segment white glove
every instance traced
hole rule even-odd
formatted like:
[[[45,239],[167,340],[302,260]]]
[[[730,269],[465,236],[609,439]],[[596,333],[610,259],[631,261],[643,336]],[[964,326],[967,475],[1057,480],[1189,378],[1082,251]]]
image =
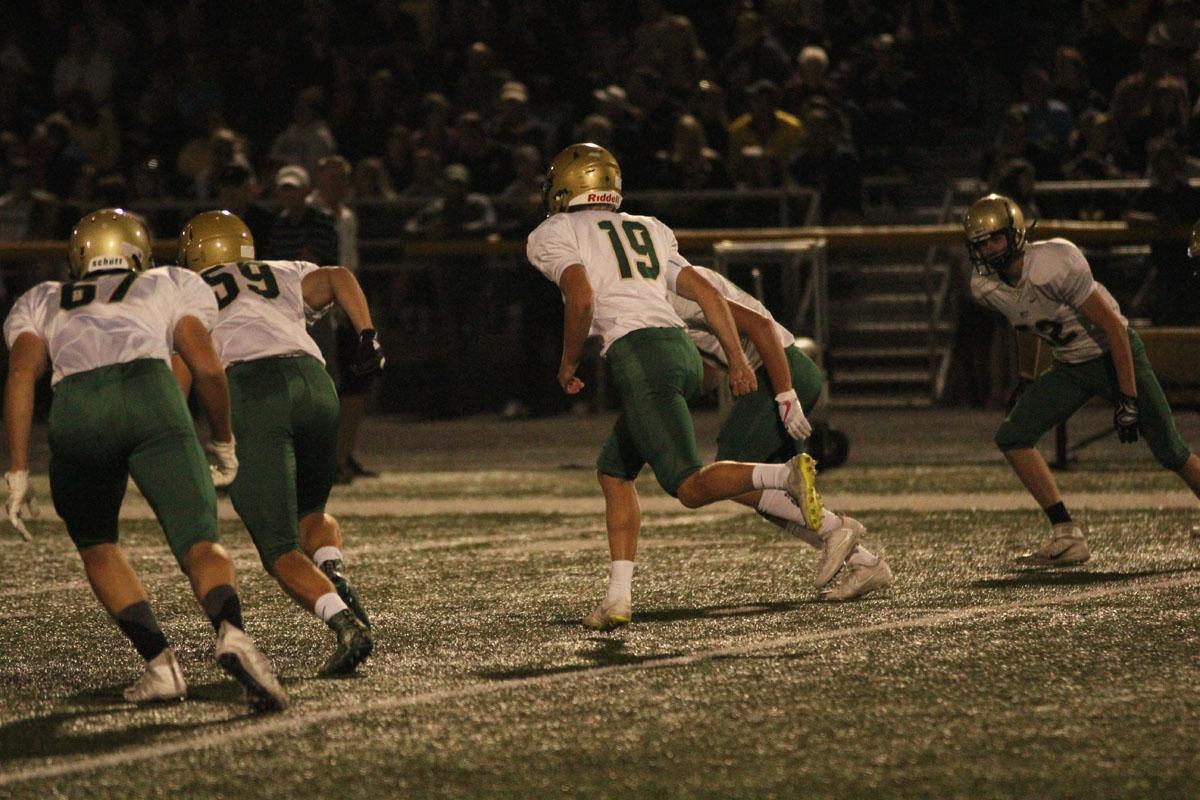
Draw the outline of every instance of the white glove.
[[[228,442],[210,441],[205,449],[213,458],[215,463],[210,465],[213,483],[216,488],[225,488],[231,485],[236,477],[238,469],[238,460],[236,454],[236,443],[232,439]]]
[[[10,523],[21,535],[25,541],[32,541],[32,537],[25,524],[24,519],[34,518],[39,514],[29,486],[29,470],[20,470],[15,472],[5,472],[5,479],[8,489],[8,495],[5,506],[8,519]]]
[[[794,439],[805,439],[812,433],[812,425],[806,417],[794,389],[776,395],[775,400],[780,418],[789,435]]]

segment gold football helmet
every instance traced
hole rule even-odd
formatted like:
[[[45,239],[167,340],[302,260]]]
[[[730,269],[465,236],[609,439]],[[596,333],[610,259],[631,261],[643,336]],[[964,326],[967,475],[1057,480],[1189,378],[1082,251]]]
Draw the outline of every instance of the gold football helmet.
[[[71,274],[76,280],[92,272],[104,269],[128,269],[140,271],[153,267],[151,240],[145,226],[137,216],[130,212],[117,208],[105,208],[87,214],[75,225],[68,243]]]
[[[1027,229],[1024,216],[1019,206],[1009,197],[993,193],[976,200],[967,210],[963,222],[970,260],[977,270],[984,274],[991,274],[1003,270],[1024,253],[1026,242]],[[1007,244],[1003,251],[987,254],[987,242],[998,233],[1004,233]]]
[[[1200,220],[1192,228],[1189,240],[1187,253],[1190,258],[1195,258],[1200,257]]]
[[[179,238],[179,265],[198,272],[218,264],[255,259],[255,250],[253,238],[246,224],[237,216],[226,210],[204,212],[193,217],[184,227]]]
[[[565,148],[551,161],[543,185],[543,198],[547,216],[578,206],[593,205],[610,205],[614,211],[620,207],[622,199],[622,183],[620,166],[614,156],[606,149],[593,143],[578,143]]]

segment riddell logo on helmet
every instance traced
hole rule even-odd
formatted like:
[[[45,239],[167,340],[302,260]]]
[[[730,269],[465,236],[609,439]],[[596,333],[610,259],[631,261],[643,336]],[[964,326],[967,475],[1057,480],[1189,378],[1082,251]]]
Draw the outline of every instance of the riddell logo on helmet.
[[[585,202],[590,203],[616,203],[620,201],[620,196],[613,192],[588,192]]]

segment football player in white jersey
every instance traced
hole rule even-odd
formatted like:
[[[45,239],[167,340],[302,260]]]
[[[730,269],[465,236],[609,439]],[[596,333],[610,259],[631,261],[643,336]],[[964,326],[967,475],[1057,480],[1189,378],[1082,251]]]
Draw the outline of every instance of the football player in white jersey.
[[[345,373],[365,380],[379,373],[384,363],[366,299],[354,275],[342,267],[323,268],[309,262],[256,260],[252,236],[243,221],[226,210],[198,214],[185,225],[179,239],[179,263],[197,272],[215,295],[219,309],[211,335],[228,377],[240,470],[230,489],[231,500],[250,533],[264,566],[288,595],[327,624],[335,632],[336,648],[321,670],[322,675],[350,674],[373,650],[369,619],[342,570],[342,537],[337,520],[324,511],[337,471],[338,398],[319,349],[306,330],[306,310],[324,311],[335,301],[357,331],[356,362],[344,366]],[[176,373],[187,387],[187,365],[177,364]]]
[[[1159,463],[1176,473],[1200,497],[1200,460],[1179,436],[1168,404],[1136,332],[1129,329],[1117,303],[1104,286],[1095,281],[1085,257],[1073,243],[1060,238],[1028,244],[1025,217],[1012,199],[991,193],[973,203],[963,217],[969,257],[976,269],[970,285],[974,300],[1003,314],[1019,333],[1037,336],[1052,346],[1054,365],[1040,376],[1023,373],[1006,417],[994,439],[1028,491],[1045,511],[1052,530],[1039,548],[1018,558],[1019,563],[1030,566],[1068,566],[1087,562],[1091,552],[1080,525],[1072,520],[1053,477],[1036,444],[1044,433],[1063,421],[1097,395],[1114,404],[1114,425],[1122,442],[1133,442],[1143,435]]]
[[[216,658],[219,665],[245,685],[252,709],[281,710],[288,701],[268,662],[245,633],[232,562],[218,541],[214,482],[228,484],[237,472],[226,379],[208,333],[218,311],[210,290],[197,276],[176,267],[151,268],[150,244],[145,227],[136,217],[119,209],[105,209],[86,215],[76,226],[68,243],[72,280],[42,282],[16,300],[3,329],[11,353],[3,410],[9,451],[7,514],[11,523],[24,533],[23,517],[29,513],[28,455],[35,381],[52,365],[54,397],[49,420],[50,482],[54,506],[79,552],[95,595],[147,663],[144,674],[123,692],[130,702],[183,699],[187,690],[180,667],[149,605],[145,591],[119,546],[119,512],[130,475],[152,507],[176,558],[217,635]],[[174,347],[196,377],[196,390],[209,422],[217,464],[210,470],[169,365]]]
[[[717,289],[728,302],[751,367],[756,371],[759,388],[736,399],[718,434],[717,460],[781,462],[798,454],[812,429],[804,413],[812,410],[820,395],[822,380],[820,368],[795,345],[795,336],[775,319],[761,302],[715,271],[697,265],[692,268]],[[828,584],[820,596],[827,600],[850,600],[889,586],[894,581],[889,564],[860,543],[852,549],[836,584]],[[728,369],[723,351],[699,305],[673,292],[668,295],[706,365],[704,390],[709,391],[726,379]],[[757,510],[763,517],[819,549],[824,545],[819,533],[807,528],[801,512],[784,491],[765,488],[734,500]],[[847,516],[839,517],[827,511],[825,525],[852,526],[865,533],[860,523]],[[819,582],[822,564],[818,564],[816,578]]]
[[[588,334],[602,337],[602,348],[622,401],[623,411],[597,459],[598,477],[606,499],[612,566],[608,595],[593,614],[598,627],[607,629],[628,623],[631,617],[631,582],[635,542],[622,532],[637,528],[640,514],[635,495],[627,490],[644,465],[650,463],[661,486],[690,509],[764,489],[786,490],[800,506],[808,528],[821,532],[827,519],[815,487],[815,462],[804,453],[781,464],[718,462],[705,466],[701,462],[687,401],[700,392],[703,372],[700,356],[666,295],[670,290],[699,303],[725,354],[734,396],[750,394],[758,384],[742,348],[727,300],[681,257],[672,231],[657,219],[618,212],[622,200],[620,166],[607,149],[585,142],[566,148],[551,161],[545,184],[546,220],[528,236],[527,255],[531,263],[562,290],[565,307],[563,348],[557,382],[569,394],[579,393],[584,384],[576,374]],[[858,540],[859,531],[846,525],[823,533],[821,586],[831,581]]]

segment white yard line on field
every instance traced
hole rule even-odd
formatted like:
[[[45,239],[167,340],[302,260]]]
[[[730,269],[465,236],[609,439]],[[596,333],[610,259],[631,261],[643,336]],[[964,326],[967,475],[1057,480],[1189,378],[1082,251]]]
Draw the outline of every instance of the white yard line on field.
[[[1142,581],[1069,593],[1050,598],[969,607],[902,620],[744,642],[736,645],[700,650],[689,654],[629,664],[603,666],[509,680],[482,682],[401,697],[383,698],[358,704],[340,702],[337,707],[253,719],[228,730],[183,737],[153,744],[128,747],[98,756],[57,760],[0,774],[0,787],[35,780],[51,779],[151,760],[160,761],[168,757],[226,745],[235,742],[291,732],[324,722],[338,722],[352,715],[394,711],[403,708],[488,695],[502,692],[652,669],[673,668],[724,658],[864,635],[943,626],[970,620],[987,619],[1125,594],[1200,586],[1200,575],[1149,581]]]
[[[518,514],[604,515],[604,502],[602,496],[564,497],[547,496],[499,497],[367,499],[331,498],[326,511],[336,516],[398,516]],[[1037,509],[1035,502],[1024,492],[945,493],[915,493],[903,494],[834,492],[823,494],[826,507],[849,513],[876,511],[936,511]],[[1197,498],[1188,491],[1153,491],[1149,492],[1099,492],[1073,493],[1066,498],[1072,510],[1103,510],[1200,508]],[[653,513],[685,512],[684,508],[674,498],[662,496],[641,497],[642,512]],[[130,497],[121,511],[124,519],[153,519],[151,508],[139,498]],[[232,506],[223,498],[217,506],[221,519],[237,519]],[[731,509],[735,504],[727,502],[709,508]]]

